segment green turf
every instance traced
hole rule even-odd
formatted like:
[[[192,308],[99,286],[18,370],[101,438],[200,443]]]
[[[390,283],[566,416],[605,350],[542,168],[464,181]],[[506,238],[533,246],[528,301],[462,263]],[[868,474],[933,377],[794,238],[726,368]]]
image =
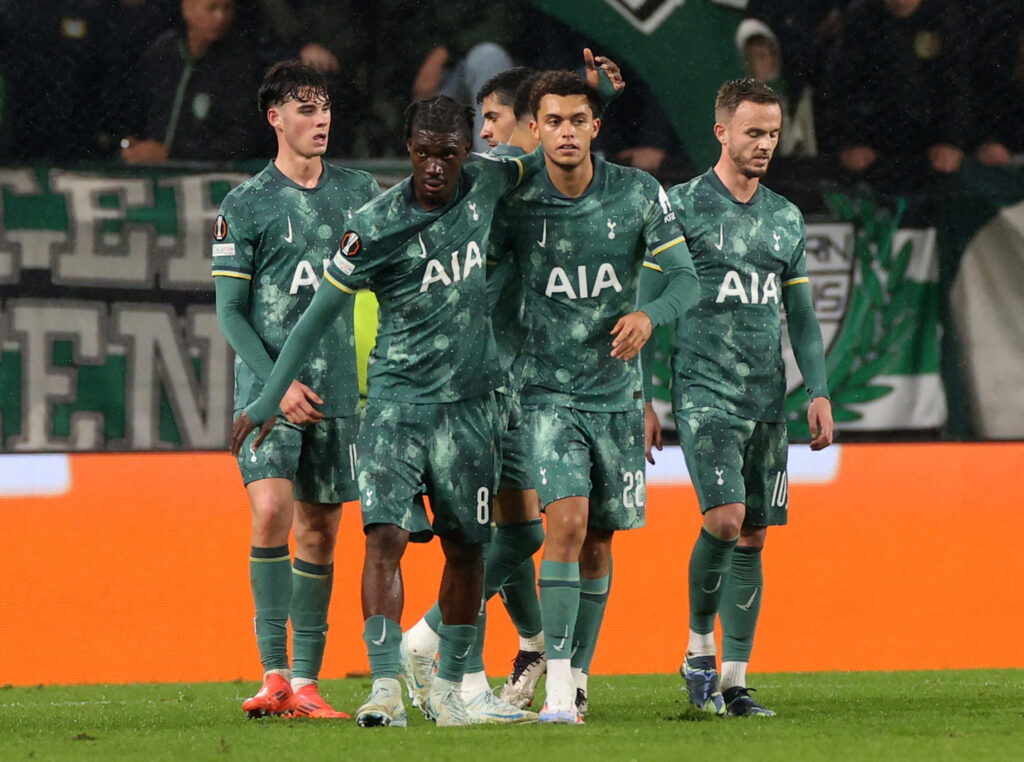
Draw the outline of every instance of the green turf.
[[[207,760],[401,760],[405,762],[440,759],[519,760],[574,760],[582,755],[601,760],[812,760],[1001,760],[1024,759],[1024,670],[978,670],[945,672],[780,674],[753,677],[757,699],[779,712],[775,719],[718,719],[692,713],[676,675],[596,677],[591,678],[591,713],[584,727],[549,726],[485,727],[438,729],[411,711],[408,729],[359,729],[353,721],[245,720],[239,703],[257,687],[250,683],[10,687],[0,688],[0,759]],[[322,691],[336,707],[353,711],[368,692],[369,680],[324,681]]]

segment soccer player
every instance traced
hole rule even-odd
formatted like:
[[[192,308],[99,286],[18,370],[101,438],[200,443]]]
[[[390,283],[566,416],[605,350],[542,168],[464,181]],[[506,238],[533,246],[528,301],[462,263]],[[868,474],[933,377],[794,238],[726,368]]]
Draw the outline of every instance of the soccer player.
[[[500,72],[487,80],[476,95],[476,100],[482,114],[483,122],[479,137],[487,142],[488,146],[493,149],[500,143],[508,143],[515,127],[517,120],[514,108],[516,93],[523,82],[536,75],[536,71],[527,67],[517,67]]]
[[[499,263],[489,258],[488,283],[492,317],[506,381],[498,390],[497,398],[503,426],[502,467],[494,508],[495,532],[485,552],[484,600],[477,622],[477,640],[468,658],[461,692],[471,712],[491,722],[525,722],[522,710],[532,703],[536,686],[546,667],[540,609],[537,598],[535,568],[532,557],[544,539],[528,441],[524,435],[516,377],[508,374],[524,338],[517,322],[521,296],[515,261],[507,257]],[[530,90],[541,73],[519,67],[496,75],[484,85],[477,97],[484,111],[486,139],[494,142],[494,153],[501,155],[521,155],[538,147],[538,138],[531,132]],[[486,602],[498,591],[519,634],[520,646],[498,702],[491,693],[483,662]],[[436,605],[403,636],[402,669],[414,705],[422,706],[429,688],[438,641],[437,629],[441,616]],[[589,48],[583,51],[588,83],[607,101],[615,97],[625,85],[618,66],[607,57],[594,56]],[[505,113],[511,106],[513,119],[510,124]],[[500,216],[503,205],[495,212]]]
[[[540,155],[503,159],[481,158],[468,163],[472,134],[472,111],[444,95],[416,102],[407,110],[405,135],[414,173],[355,214],[325,275],[325,283],[287,340],[262,395],[235,419],[231,445],[236,452],[256,425],[264,422],[252,443],[256,446],[273,426],[273,406],[287,388],[287,381],[356,288],[369,284],[379,298],[380,326],[370,365],[368,401],[360,431],[358,474],[366,541],[362,586],[364,633],[373,679],[371,694],[356,715],[360,726],[405,725],[406,714],[398,681],[403,597],[400,561],[408,542],[439,535],[446,560],[440,588],[440,658],[425,709],[438,725],[472,724],[459,690],[466,655],[473,645],[482,589],[482,549],[490,534],[491,504],[501,452],[494,390],[501,380],[486,299],[484,251],[495,203],[541,166]],[[425,485],[434,517],[431,525],[418,497]]]
[[[346,298],[339,318],[329,329],[309,360],[295,371],[280,407],[282,420],[260,450],[238,452],[238,463],[251,504],[252,522],[250,565],[257,643],[265,672],[263,687],[242,705],[250,716],[290,714],[320,718],[349,717],[332,709],[318,693],[317,682],[324,651],[328,609],[333,579],[333,557],[342,504],[359,495],[353,474],[355,437],[358,427],[358,391],[352,317],[354,299]],[[259,107],[278,137],[277,157],[261,172],[232,190],[224,200],[215,226],[212,259],[219,324],[236,354],[234,406],[237,412],[257,398],[290,331],[312,299],[325,265],[352,211],[381,192],[368,173],[328,165],[324,160],[331,120],[331,104],[324,76],[303,64],[289,61],[272,66],[259,89]],[[293,631],[293,663],[288,660],[287,623],[290,618]],[[287,540],[294,531],[296,557],[291,561]]]
[[[664,191],[648,173],[607,163],[591,154],[590,147],[600,128],[597,95],[575,73],[548,72],[539,78],[531,92],[532,131],[543,147],[546,169],[509,197],[492,230],[492,245],[497,253],[510,252],[521,273],[523,346],[516,364],[536,489],[547,516],[547,535],[539,582],[547,667],[547,698],[539,717],[542,722],[578,723],[577,693],[586,702],[586,679],[610,585],[612,535],[615,531],[644,525],[644,429],[642,383],[637,354],[655,326],[676,319],[697,299],[697,283],[685,241]],[[669,286],[660,297],[636,309],[638,276],[649,247],[668,276]]]
[[[502,465],[493,510],[497,524],[485,552],[484,594],[476,625],[478,634],[468,657],[460,693],[471,716],[483,723],[515,723],[536,720],[536,713],[523,711],[531,702],[537,682],[544,671],[543,640],[532,556],[543,542],[544,534],[532,479],[527,473],[521,439],[517,435],[521,418],[519,406],[507,383],[509,326],[514,322],[519,297],[509,261],[496,264],[488,257],[488,300],[496,335],[503,338],[498,344],[504,382],[496,395],[502,439]],[[520,66],[490,78],[478,94],[478,102],[483,104],[484,126],[480,136],[488,140],[495,156],[521,156],[536,148],[537,142],[528,129],[518,131],[511,107],[503,102],[512,100],[517,89],[538,75],[533,70]],[[521,644],[512,669],[517,691],[511,699],[497,698],[490,689],[482,659],[486,614],[486,603],[498,590],[518,632]],[[413,705],[424,709],[430,691],[442,615],[437,603],[402,636],[401,667]],[[506,109],[513,115],[511,125],[502,112]]]
[[[679,211],[701,284],[701,299],[676,330],[672,360],[673,405],[685,459],[703,512],[703,524],[689,562],[690,632],[682,671],[692,703],[704,711],[732,716],[774,715],[750,696],[745,677],[764,589],[761,555],[769,525],[785,525],[788,513],[787,432],[784,420],[785,375],[781,349],[780,302],[786,309],[789,337],[811,401],[808,413],[813,451],[829,446],[833,437],[833,422],[828,394],[822,338],[813,308],[805,261],[805,225],[797,207],[760,184],[779,140],[782,116],[778,95],[767,86],[750,78],[725,82],[716,96],[714,132],[721,145],[720,159],[708,172],[668,191],[674,206]],[[714,622],[719,615],[723,632],[721,683],[717,672]],[[661,284],[645,270],[640,298],[653,297]]]

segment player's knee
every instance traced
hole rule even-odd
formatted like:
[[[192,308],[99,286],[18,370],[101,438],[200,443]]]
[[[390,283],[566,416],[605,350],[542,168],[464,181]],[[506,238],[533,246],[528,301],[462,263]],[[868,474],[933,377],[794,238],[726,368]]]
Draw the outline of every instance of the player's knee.
[[[704,528],[717,538],[725,540],[733,540],[740,536],[745,516],[745,507],[737,502],[732,504],[720,505],[708,510],[704,515]]]
[[[290,511],[285,508],[268,503],[260,505],[254,505],[252,512],[252,534],[257,543],[263,545],[267,544],[274,545],[286,543],[290,532],[292,519]]]
[[[738,546],[753,550],[762,550],[765,544],[767,532],[767,527],[759,527],[755,528],[742,528]]]
[[[611,556],[611,543],[614,532],[604,530],[597,530],[592,527],[588,529],[587,536],[580,554],[580,573],[591,578],[603,576],[608,573]]]
[[[515,539],[517,548],[523,554],[524,558],[532,557],[542,546],[545,540],[545,534],[542,522],[538,521],[534,521],[522,526],[517,533]],[[503,528],[500,524],[497,532],[502,532]]]
[[[408,538],[408,533],[397,526],[389,524],[370,524],[366,529],[366,563],[397,562],[403,554]]]
[[[442,539],[442,546],[447,566],[471,571],[479,567],[482,571],[483,559],[483,544],[471,544],[453,540]]]
[[[316,558],[333,557],[337,534],[337,529],[330,527],[317,527],[301,533],[296,529],[295,535],[296,539],[296,551],[304,558]]]

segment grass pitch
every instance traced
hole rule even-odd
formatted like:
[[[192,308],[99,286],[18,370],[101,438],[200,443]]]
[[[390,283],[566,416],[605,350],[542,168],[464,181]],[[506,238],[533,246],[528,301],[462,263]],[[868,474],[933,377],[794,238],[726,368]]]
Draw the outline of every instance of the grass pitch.
[[[591,677],[591,712],[584,727],[548,726],[483,727],[438,729],[412,709],[408,729],[360,729],[352,721],[246,720],[239,704],[259,686],[249,682],[140,685],[4,687],[0,691],[0,760],[312,760],[329,759],[417,762],[421,760],[572,760],[585,756],[592,760],[799,760],[1004,760],[1024,760],[1024,670],[974,670],[939,672],[778,674],[753,676],[757,699],[779,713],[774,719],[717,719],[696,713],[688,706],[678,675]],[[322,692],[335,707],[353,712],[369,692],[369,679],[323,681]]]

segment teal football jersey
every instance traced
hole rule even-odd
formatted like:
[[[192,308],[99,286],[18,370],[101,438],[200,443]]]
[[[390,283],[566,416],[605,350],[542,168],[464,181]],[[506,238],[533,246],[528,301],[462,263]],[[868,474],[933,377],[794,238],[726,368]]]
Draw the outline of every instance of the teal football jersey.
[[[368,372],[368,397],[415,403],[449,402],[472,397],[496,388],[501,382],[487,299],[485,258],[491,221],[497,201],[521,182],[524,176],[524,159],[475,156],[464,165],[460,185],[453,199],[443,208],[426,211],[415,202],[410,178],[393,187],[354,216],[326,275],[339,288],[350,293],[363,286],[373,289],[379,302],[379,329]]]
[[[249,321],[272,358],[276,359],[288,335],[309,304],[320,283],[320,279],[354,210],[381,193],[375,179],[366,172],[332,166],[324,161],[322,175],[315,188],[303,188],[284,176],[271,161],[267,167],[229,192],[221,206],[215,227],[212,254],[212,274],[216,277],[240,278],[250,282]],[[358,411],[359,396],[352,317],[354,298],[336,322],[327,328],[316,351],[303,366],[296,378],[311,387],[325,402],[319,409],[328,417],[352,415]],[[259,396],[264,384],[242,360],[236,357],[234,405],[236,409],[245,407]]]
[[[539,173],[508,199],[496,217],[491,241],[497,255],[514,257],[521,275],[522,301],[520,320],[525,333],[516,367],[524,403],[548,403],[597,412],[623,411],[635,408],[643,393],[638,358],[626,362],[610,357],[613,338],[610,332],[621,317],[637,309],[637,280],[648,248],[657,253],[658,264],[669,273],[693,269],[688,249],[669,199],[653,177],[642,171],[594,159],[594,177],[583,196],[568,199],[553,186],[546,171]]]
[[[782,421],[785,392],[785,372],[781,349],[781,319],[782,289],[807,281],[805,257],[805,224],[798,207],[760,184],[750,202],[743,203],[734,198],[712,170],[669,191],[669,196],[679,213],[701,285],[701,300],[676,327],[672,362],[674,395],[678,408],[716,407],[748,419],[772,422]]]

